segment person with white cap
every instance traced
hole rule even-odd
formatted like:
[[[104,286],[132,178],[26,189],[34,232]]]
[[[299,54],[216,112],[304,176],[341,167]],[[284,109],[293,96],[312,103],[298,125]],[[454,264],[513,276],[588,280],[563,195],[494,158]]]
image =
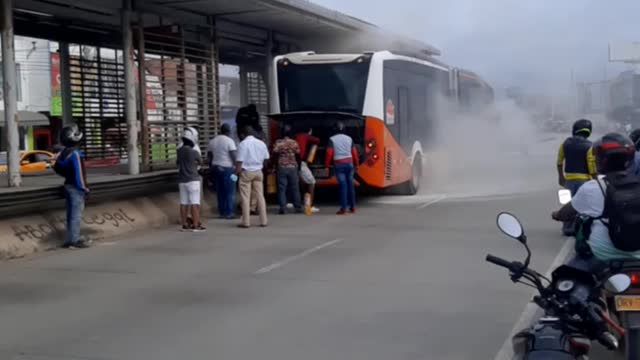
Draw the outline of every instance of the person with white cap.
[[[201,179],[199,172],[199,167],[202,163],[201,154],[197,146],[198,142],[198,133],[196,129],[192,127],[186,127],[182,139],[182,143],[177,152],[178,177],[180,196],[180,213],[183,231],[204,231],[205,227],[201,224],[200,219]],[[189,214],[191,217],[191,222],[189,222]]]

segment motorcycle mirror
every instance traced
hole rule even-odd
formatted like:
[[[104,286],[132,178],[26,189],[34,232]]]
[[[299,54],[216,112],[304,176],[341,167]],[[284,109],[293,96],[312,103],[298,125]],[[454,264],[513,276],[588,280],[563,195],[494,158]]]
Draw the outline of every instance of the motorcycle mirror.
[[[558,198],[561,205],[564,205],[570,202],[571,202],[572,196],[570,190],[566,189],[562,189],[558,191]]]
[[[513,215],[509,213],[505,212],[501,212],[497,217],[497,226],[504,234],[517,240],[526,245],[526,238],[524,234],[523,228],[519,220]]]
[[[631,285],[631,279],[628,275],[624,274],[617,274],[608,278],[603,287],[609,292],[613,294],[618,294],[623,293],[628,290]]]

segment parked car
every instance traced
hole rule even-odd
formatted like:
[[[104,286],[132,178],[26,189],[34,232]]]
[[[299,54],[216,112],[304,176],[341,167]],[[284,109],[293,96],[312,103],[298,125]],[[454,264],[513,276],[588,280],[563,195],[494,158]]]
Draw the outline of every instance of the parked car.
[[[24,151],[20,153],[20,173],[34,173],[46,171],[51,168],[55,160],[55,156],[52,152],[38,150],[34,151]],[[6,152],[0,158],[0,173],[8,171]]]

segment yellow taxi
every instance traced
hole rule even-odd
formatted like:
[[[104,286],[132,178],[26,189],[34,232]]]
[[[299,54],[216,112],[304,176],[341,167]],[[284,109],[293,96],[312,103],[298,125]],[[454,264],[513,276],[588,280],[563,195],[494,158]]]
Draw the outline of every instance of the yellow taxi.
[[[34,173],[46,171],[51,168],[55,160],[55,156],[53,153],[46,151],[37,150],[33,151],[25,151],[20,153],[20,173]],[[8,170],[6,155],[0,156],[0,173],[9,171]]]

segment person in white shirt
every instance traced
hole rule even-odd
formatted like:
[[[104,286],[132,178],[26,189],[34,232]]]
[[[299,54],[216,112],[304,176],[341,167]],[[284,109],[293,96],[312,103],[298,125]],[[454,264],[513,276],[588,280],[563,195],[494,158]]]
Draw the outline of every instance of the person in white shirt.
[[[208,149],[208,157],[212,180],[215,186],[217,197],[219,217],[226,219],[234,219],[234,203],[235,185],[234,166],[237,148],[234,140],[230,137],[231,131],[229,124],[223,124],[218,135],[209,142]]]
[[[264,177],[262,172],[265,163],[270,157],[266,144],[253,135],[253,130],[250,126],[246,126],[240,129],[239,134],[241,141],[238,147],[236,162],[236,173],[239,177],[239,183],[242,211],[242,221],[239,227],[246,228],[250,228],[250,202],[252,197],[257,199],[257,210],[259,214],[260,222],[260,226],[266,227],[268,223],[263,186],[263,181]]]
[[[588,259],[577,257],[571,261],[570,265],[589,270],[596,269],[613,260],[640,260],[640,251],[626,251],[616,248],[610,236],[608,215],[605,211],[605,196],[608,187],[618,177],[627,175],[635,155],[635,148],[630,139],[620,134],[611,133],[604,136],[593,145],[594,154],[599,175],[597,179],[591,180],[582,185],[570,202],[557,211],[553,212],[552,219],[559,221],[566,221],[579,214],[591,219],[590,237],[586,240],[593,257]]]

